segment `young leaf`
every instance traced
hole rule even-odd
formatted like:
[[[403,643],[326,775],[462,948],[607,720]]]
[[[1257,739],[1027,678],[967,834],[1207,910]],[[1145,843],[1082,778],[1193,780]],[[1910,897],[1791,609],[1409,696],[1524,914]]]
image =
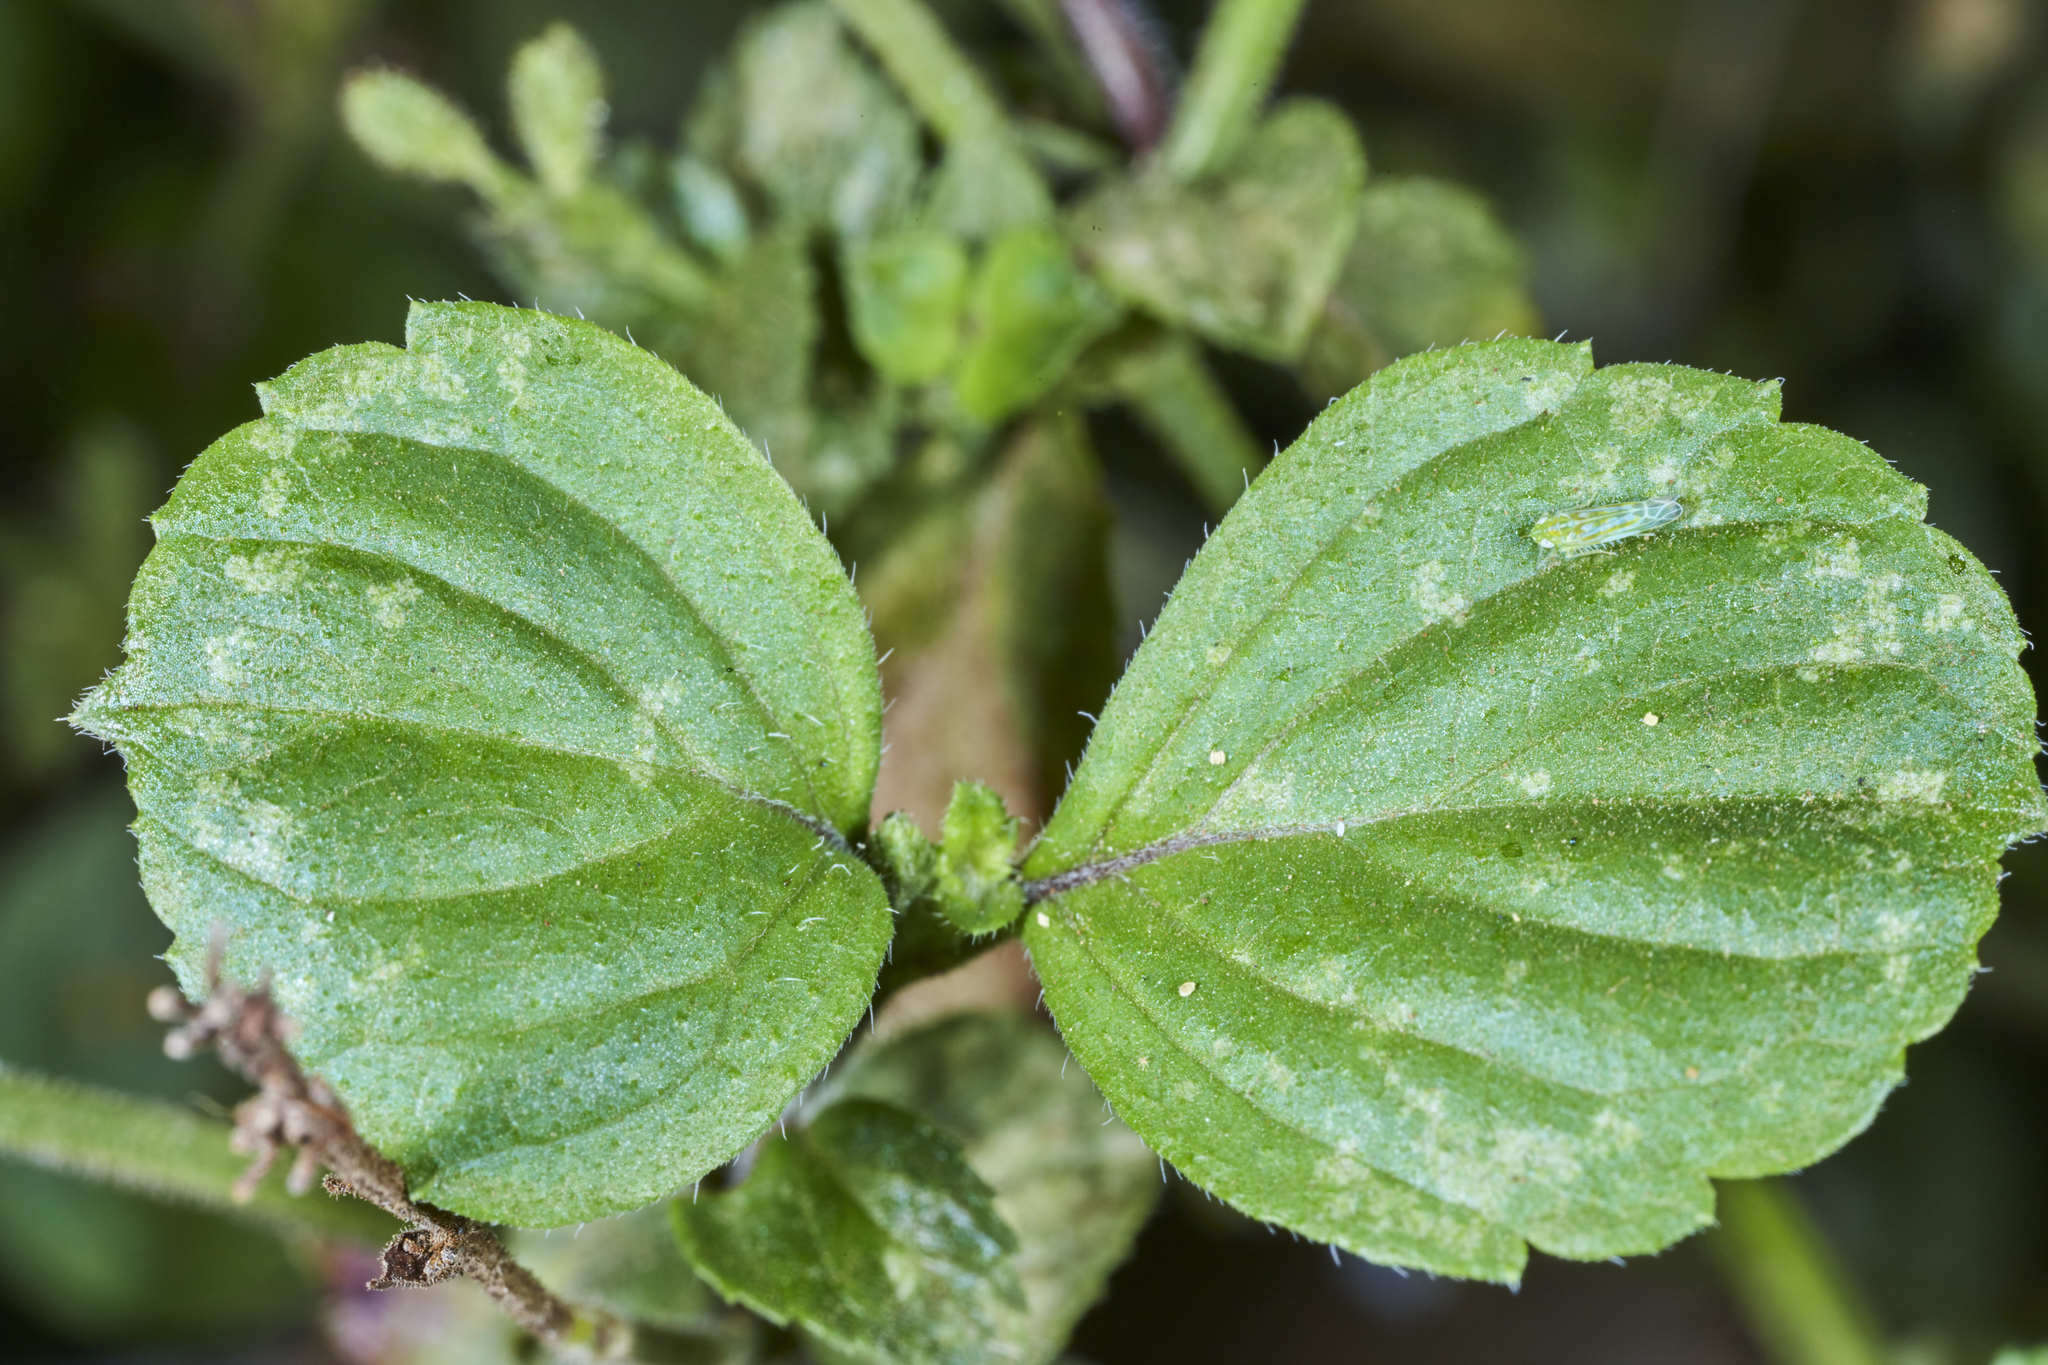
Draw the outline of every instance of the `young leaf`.
[[[515,55],[509,77],[509,100],[514,130],[541,184],[551,194],[564,197],[582,189],[596,165],[607,112],[603,74],[596,55],[572,26],[558,21],[538,38],[522,46]]]
[[[955,390],[961,408],[977,421],[993,424],[1033,402],[1058,382],[1088,343],[1115,325],[1117,305],[1075,262],[1058,235],[1048,228],[1024,227],[1007,232],[988,246],[972,288],[972,313],[981,330],[961,357]]]
[[[1004,1314],[1024,1308],[1024,1292],[1010,1261],[1016,1237],[995,1208],[993,1190],[974,1172],[955,1138],[894,1104],[856,1098],[829,1106],[810,1124],[768,1144],[742,1186],[723,1195],[672,1204],[678,1238],[693,1264],[720,1292],[778,1323],[794,1322],[858,1359],[917,1364],[983,1358]]]
[[[841,837],[864,823],[878,755],[878,685],[861,610],[833,554],[776,475],[711,401],[654,358],[589,324],[481,304],[416,304],[405,348],[349,345],[316,355],[260,390],[267,416],[223,437],[194,463],[154,522],[159,541],[135,583],[126,664],[82,704],[77,720],[127,757],[146,890],[177,938],[170,957],[188,991],[196,989],[209,928],[229,927],[228,970],[248,980],[271,971],[303,1061],[334,1084],[367,1137],[405,1165],[415,1196],[509,1224],[556,1225],[635,1207],[702,1174],[745,1145],[832,1054],[867,1000],[889,931],[883,891]]]
[[[696,317],[714,310],[719,282],[666,234],[643,206],[613,186],[595,180],[568,197],[548,197],[523,181],[493,204],[493,213],[479,225],[479,236],[499,275],[524,297],[543,299],[551,308],[582,310],[615,326],[656,326],[678,315]]]
[[[802,232],[783,230],[762,233],[737,251],[718,277],[704,306],[649,332],[646,340],[724,407],[735,423],[771,455],[778,472],[808,500],[820,493],[809,459],[818,423],[811,392],[821,327],[817,272]],[[838,505],[828,501],[828,515]]]
[[[686,235],[696,245],[724,261],[732,261],[743,251],[752,229],[737,186],[721,171],[704,160],[685,153],[677,156],[671,165],[671,185],[678,218]]]
[[[875,833],[874,845],[898,920],[897,947],[909,947],[914,958],[926,962],[942,957],[960,957],[957,946],[963,938],[984,936],[1009,926],[1023,910],[1023,891],[1015,867],[1020,820],[1008,813],[1001,795],[983,782],[956,782],[944,816],[942,840],[934,846],[906,812],[893,812]]]
[[[1995,913],[1999,853],[2044,826],[2030,693],[2011,610],[1981,564],[1922,520],[1926,493],[1854,440],[1779,421],[1777,387],[1669,366],[1593,367],[1586,347],[1508,340],[1398,361],[1328,411],[1261,477],[1199,554],[1105,713],[1075,784],[1025,866],[1038,900],[1025,937],[1069,1044],[1128,1123],[1193,1178],[1248,1212],[1382,1261],[1511,1282],[1531,1245],[1572,1258],[1650,1252],[1712,1219],[1712,1177],[1773,1173],[1814,1162],[1864,1126],[1901,1073],[1902,1048],[1945,1022],[1975,971],[1973,946]],[[1546,513],[1658,495],[1683,504],[1679,522],[1580,558],[1543,553],[1525,534]]]
[[[978,242],[1018,229],[1049,224],[1054,215],[1045,180],[1030,161],[1021,142],[1007,128],[999,134],[964,137],[950,143],[929,182],[922,213],[923,220],[944,231]]]
[[[1048,1030],[1028,1019],[1006,1013],[956,1013],[911,1033],[860,1049],[827,1083],[823,1099],[862,1096],[916,1111],[959,1140],[972,1167],[994,1190],[996,1211],[1014,1230],[1019,1244],[1011,1259],[1028,1303],[1024,1315],[1007,1315],[981,1354],[1027,1365],[1054,1359],[1083,1312],[1101,1293],[1112,1270],[1123,1261],[1162,1188],[1152,1156],[1122,1123],[1106,1122],[1101,1096]]]
[[[917,111],[947,144],[926,212],[930,223],[978,241],[1007,230],[1050,222],[1054,212],[1050,188],[1033,167],[993,89],[948,36],[943,23],[922,0],[833,0],[836,9],[883,65]]]
[[[1333,394],[1344,392],[1393,358],[1433,347],[1536,331],[1538,316],[1527,289],[1527,261],[1518,243],[1502,226],[1483,197],[1462,186],[1420,177],[1376,179],[1363,191],[1359,230],[1303,360],[1311,387]]]
[[[1280,106],[1255,132],[1231,164],[1216,176],[1184,186],[1157,167],[1134,179],[1111,184],[1070,211],[1067,230],[1076,249],[1116,294],[1168,323],[1185,327],[1221,344],[1282,362],[1299,355],[1343,263],[1358,224],[1359,199],[1366,171],[1364,153],[1347,118],[1332,106],[1300,99]]]
[[[822,0],[777,6],[749,24],[738,41],[729,85],[718,98],[725,107],[715,120],[699,120],[704,131],[692,150],[723,159],[766,192],[779,213],[801,225],[824,224],[847,236],[880,229],[907,207],[922,163],[916,119],[888,83],[857,53],[842,22]]]
[[[399,72],[372,69],[352,75],[341,90],[341,113],[346,129],[367,155],[389,170],[430,180],[463,183],[492,201],[515,189],[517,178],[489,148],[473,120],[438,91]]]
[[[925,383],[942,375],[958,354],[970,266],[964,246],[946,234],[925,229],[908,229],[849,244],[844,251],[845,292],[852,335],[863,356],[890,381],[903,384]]]

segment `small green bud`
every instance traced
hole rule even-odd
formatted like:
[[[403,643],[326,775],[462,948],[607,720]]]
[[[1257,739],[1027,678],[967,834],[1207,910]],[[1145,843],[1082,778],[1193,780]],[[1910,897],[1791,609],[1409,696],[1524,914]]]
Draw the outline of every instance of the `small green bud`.
[[[874,832],[873,841],[893,905],[900,910],[930,895],[936,879],[939,853],[908,813],[898,811],[890,814]]]
[[[958,927],[971,934],[989,933],[1007,926],[1024,912],[1023,890],[1014,865],[1020,822],[1006,812],[1001,796],[983,783],[964,781],[956,784],[943,823],[936,888],[941,908]]]

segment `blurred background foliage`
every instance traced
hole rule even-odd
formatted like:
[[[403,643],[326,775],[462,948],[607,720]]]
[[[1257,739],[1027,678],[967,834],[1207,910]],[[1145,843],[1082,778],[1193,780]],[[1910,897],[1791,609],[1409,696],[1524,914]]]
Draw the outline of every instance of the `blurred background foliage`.
[[[935,6],[1024,122],[1000,137],[965,114],[942,148],[825,13],[741,2],[499,0],[0,0],[0,555],[0,1060],[209,1105],[232,1095],[214,1072],[164,1062],[140,1004],[166,937],[135,890],[116,765],[53,721],[115,659],[126,586],[149,541],[142,519],[205,443],[257,412],[250,384],[333,342],[399,338],[404,298],[467,295],[582,310],[674,358],[771,450],[853,565],[885,649],[893,754],[876,804],[935,820],[954,776],[982,776],[1042,820],[1120,661],[1246,473],[1336,393],[1396,354],[1504,329],[1593,338],[1601,361],[1666,360],[1786,381],[1787,415],[1860,436],[1933,490],[1933,517],[1997,570],[2030,629],[2048,612],[2048,16],[2034,0],[1312,0],[1280,88],[1347,111],[1371,171],[1311,105],[1290,108],[1204,204],[1159,183],[1090,180],[1158,129],[1094,88],[1043,0],[951,0]],[[2048,855],[2019,850],[1978,987],[1865,1137],[1791,1186],[1902,1363],[1960,1365],[2048,1333]],[[1399,1276],[1254,1227],[1178,1182],[1073,1346],[1091,1361],[1767,1360],[1770,1335],[1702,1239],[1624,1268],[1537,1261],[1521,1294]],[[228,1221],[0,1163],[0,1337],[15,1358],[375,1360],[505,1358],[504,1336],[465,1296],[360,1296],[361,1265]],[[417,75],[475,116],[494,154],[463,149],[462,189],[393,177],[344,135],[337,96],[345,71],[369,65]],[[1168,77],[1188,62],[1204,0],[1153,0],[1139,38]],[[526,136],[579,91],[609,108],[603,161],[573,139]],[[514,52],[566,16],[590,45],[562,47],[507,105]],[[1038,183],[1087,202],[1091,234],[1004,230],[1045,221]],[[1216,267],[1247,240],[1269,243],[1267,277]]]

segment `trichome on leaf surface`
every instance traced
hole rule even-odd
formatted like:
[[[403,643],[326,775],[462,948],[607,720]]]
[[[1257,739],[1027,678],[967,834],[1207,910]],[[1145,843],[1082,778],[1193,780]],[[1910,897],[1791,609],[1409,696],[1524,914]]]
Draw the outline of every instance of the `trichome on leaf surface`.
[[[596,1244],[659,1249],[661,1291],[598,1272],[578,1283],[610,1313],[688,1332],[713,1290],[834,1356],[1050,1361],[1134,1238],[1158,1187],[1152,1152],[1240,1211],[1386,1264],[1515,1283],[1531,1248],[1582,1259],[1653,1252],[1713,1221],[1712,1181],[1803,1167],[1858,1133],[1968,987],[2005,849],[2046,824],[2019,627],[1987,571],[1925,518],[1925,492],[1853,439],[1780,420],[1777,386],[1668,365],[1594,366],[1590,347],[1511,338],[1389,357],[1526,311],[1515,250],[1462,190],[1373,184],[1348,121],[1309,101],[1253,116],[1277,49],[1230,83],[1207,45],[1160,157],[1128,172],[1079,135],[1019,125],[910,0],[776,8],[703,97],[656,213],[623,154],[601,169],[602,73],[574,33],[556,28],[515,59],[511,103],[532,176],[508,167],[440,95],[389,71],[356,77],[343,102],[357,139],[387,166],[472,187],[506,276],[600,321],[474,302],[414,304],[403,345],[337,346],[259,388],[264,415],[216,441],[179,480],[132,593],[126,660],[73,717],[126,758],[144,881],[187,995],[207,995],[216,933],[229,979],[268,982],[296,1061],[423,1206],[527,1230],[623,1215]],[[1068,405],[1128,404],[1223,516],[1114,690],[1063,793],[1049,782],[1073,674],[1100,666],[1035,592],[1100,587],[1100,477]],[[884,711],[876,640],[840,552],[865,545],[880,559],[877,627],[901,640],[968,615],[1009,690],[950,698],[1013,762],[957,784],[937,835],[875,807]],[[1059,1031],[993,1011],[847,1040],[878,997],[967,957],[994,936],[1022,941]],[[1195,341],[1289,364],[1339,397],[1264,471]],[[1608,503],[1656,508],[1626,539],[1546,550],[1530,529]],[[748,1359],[755,1337],[721,1328],[692,1339],[717,1358]],[[1015,509],[1055,509],[1047,554]],[[1402,264],[1428,240],[1445,287]],[[846,516],[835,547],[810,513]],[[943,143],[925,167],[918,119]]]

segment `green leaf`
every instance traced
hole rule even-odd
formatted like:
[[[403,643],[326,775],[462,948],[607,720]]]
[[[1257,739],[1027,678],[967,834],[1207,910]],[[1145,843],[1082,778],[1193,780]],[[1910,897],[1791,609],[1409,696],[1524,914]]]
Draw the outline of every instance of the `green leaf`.
[[[658,349],[718,401],[816,514],[836,518],[894,467],[899,396],[863,373],[864,389],[848,393],[844,367],[821,366],[825,321],[821,315],[818,272],[805,234],[785,226],[757,237],[734,253],[702,308],[649,335]]]
[[[1435,347],[1536,331],[1539,319],[1527,289],[1528,263],[1519,245],[1495,217],[1486,199],[1461,185],[1418,177],[1374,180],[1364,191],[1359,231],[1304,358],[1311,388],[1340,394],[1397,356]]]
[[[739,250],[718,278],[704,306],[649,337],[656,348],[724,407],[738,425],[772,457],[779,471],[806,497],[813,493],[806,463],[816,421],[812,406],[813,358],[823,326],[819,316],[817,274],[801,232],[786,229],[761,235]]]
[[[701,155],[711,151],[765,191],[781,216],[801,224],[821,224],[849,237],[876,230],[907,209],[922,165],[917,120],[890,86],[855,49],[843,24],[823,0],[777,6],[748,24],[737,43],[729,86],[720,101],[726,107],[692,147]]]
[[[593,181],[567,197],[550,197],[524,182],[492,203],[493,212],[478,231],[498,273],[521,294],[564,310],[581,309],[614,326],[658,325],[680,314],[693,315],[710,307],[715,285],[709,273],[674,242],[639,203],[611,185]]]
[[[2030,687],[2014,661],[2024,642],[2000,590],[1960,545],[1922,522],[1926,493],[1858,443],[1819,428],[1779,424],[1777,387],[1665,365],[1593,368],[1587,348],[1509,340],[1408,358],[1331,407],[1254,485],[1199,554],[1119,687],[1074,784],[1025,866],[1039,900],[1024,935],[1068,1042],[1127,1122],[1191,1177],[1245,1211],[1387,1263],[1513,1281],[1531,1245],[1570,1258],[1651,1252],[1712,1219],[1712,1177],[1761,1175],[1811,1164],[1861,1129],[1901,1075],[1902,1049],[1949,1018],[1975,970],[1973,946],[1995,914],[1999,853],[2044,826]],[[1525,532],[1548,512],[1656,495],[1682,501],[1679,523],[1578,559],[1541,553]]]
[[[170,956],[188,993],[197,989],[209,926],[229,926],[228,970],[246,980],[271,971],[303,1062],[335,1084],[365,1135],[404,1165],[418,1196],[478,1217],[525,1225],[561,1224],[637,1207],[722,1163],[764,1127],[835,1051],[866,1002],[889,930],[882,889],[841,838],[864,823],[878,755],[878,684],[860,608],[834,557],[795,499],[713,403],[653,357],[590,325],[487,304],[416,304],[406,347],[346,346],[316,355],[260,390],[267,416],[222,438],[193,464],[154,523],[159,541],[135,583],[127,663],[79,708],[79,724],[120,746],[129,764],[145,890],[178,937]]]
[[[470,184],[489,207],[478,234],[501,276],[522,296],[564,311],[587,312],[613,328],[670,324],[678,314],[695,317],[710,309],[714,283],[707,271],[678,246],[641,203],[620,188],[591,178],[605,111],[597,60],[571,29],[559,23],[516,55],[510,81],[514,122],[541,179],[537,185],[492,155],[472,121],[437,91],[393,72],[360,72],[345,85],[342,101],[346,126],[371,157],[393,171]]]
[[[1226,346],[1283,362],[1299,355],[1338,275],[1355,232],[1366,168],[1364,152],[1347,118],[1332,106],[1300,99],[1283,104],[1255,130],[1229,167],[1213,177],[1182,185],[1157,165],[1132,180],[1113,182],[1068,212],[1068,231],[1075,248],[1111,289],[1135,306]]]
[[[989,245],[974,282],[971,311],[979,329],[962,356],[955,383],[959,406],[973,419],[992,425],[1033,402],[1057,384],[1086,346],[1113,326],[1119,313],[1113,301],[1075,262],[1058,235],[1048,228],[1025,227],[1008,231]]]
[[[563,24],[518,52],[512,71],[512,116],[542,181],[537,185],[496,158],[469,117],[437,91],[393,72],[361,72],[342,89],[342,114],[355,140],[388,170],[469,184],[488,206],[478,233],[498,272],[520,296],[566,311],[587,312],[614,327],[641,327],[707,311],[713,290],[712,278],[628,192],[590,177],[604,118],[602,79],[593,54]]]
[[[1018,139],[1007,128],[997,132],[965,136],[950,143],[929,184],[923,215],[924,221],[977,243],[1016,229],[1048,225],[1054,216],[1049,190]]]
[[[779,1321],[794,1321],[858,1358],[897,1361],[999,1360],[1036,1365],[1052,1360],[1129,1249],[1161,1189],[1152,1155],[1126,1128],[1105,1116],[1101,1097],[1055,1038],[1038,1023],[1013,1015],[960,1014],[856,1051],[813,1101],[814,1125],[769,1148],[738,1192],[675,1205],[686,1247],[713,1282],[726,1283],[704,1258],[721,1257],[729,1293]],[[850,1110],[881,1129],[905,1134],[888,1174],[911,1173],[921,1186],[916,1216],[846,1216],[850,1203],[879,1204],[861,1191],[875,1178],[829,1179],[853,1163],[844,1115]],[[975,1261],[979,1242],[948,1261],[904,1250],[933,1240],[933,1225],[997,1229],[1004,1255]]]
[[[923,0],[832,0],[837,10],[884,66],[917,111],[947,144],[925,213],[928,223],[978,241],[1017,227],[1051,222],[1053,215],[1051,190],[1029,159],[992,87],[950,37],[940,19]]]
[[[410,77],[387,69],[354,73],[343,85],[340,107],[345,128],[366,154],[388,170],[434,181],[463,183],[490,200],[512,191],[519,179],[491,151],[473,120],[438,91]]]
[[[914,228],[851,244],[845,251],[845,282],[850,328],[863,356],[886,378],[901,384],[921,384],[946,373],[958,353],[970,266],[964,247],[950,235]]]
[[[678,1237],[693,1264],[721,1293],[778,1323],[795,1322],[857,1358],[894,1362],[941,1362],[980,1357],[1004,1313],[1024,1307],[1023,1289],[1009,1261],[1017,1240],[994,1206],[994,1193],[969,1164],[958,1141],[929,1122],[891,1104],[857,1098],[830,1105],[811,1123],[767,1144],[743,1185],[727,1194],[672,1204]]]
[[[607,112],[603,74],[595,53],[571,25],[559,21],[516,52],[509,76],[509,101],[514,131],[542,186],[551,194],[565,196],[583,189],[597,163]]]
[[[866,1097],[908,1108],[928,1118],[961,1142],[970,1163],[995,1192],[995,1209],[1015,1231],[1019,1246],[1011,1259],[1028,1300],[1026,1313],[1006,1315],[979,1355],[1008,1361],[1045,1362],[1057,1355],[1082,1313],[1101,1293],[1112,1270],[1123,1261],[1162,1188],[1152,1155],[1127,1127],[1106,1118],[1102,1098],[1052,1034],[1033,1021],[1010,1014],[955,1014],[908,1034],[861,1048],[827,1084],[823,1098]]]

